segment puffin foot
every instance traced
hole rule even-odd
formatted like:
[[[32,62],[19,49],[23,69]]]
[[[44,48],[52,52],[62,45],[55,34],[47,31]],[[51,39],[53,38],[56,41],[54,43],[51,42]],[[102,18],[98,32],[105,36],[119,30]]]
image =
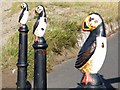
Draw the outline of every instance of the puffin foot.
[[[20,23],[20,27],[23,27],[23,24]]]
[[[92,76],[91,78],[90,73],[86,72],[85,71],[83,79],[81,83],[83,83],[87,85],[89,83],[93,83]]]
[[[38,38],[36,35],[35,40],[35,42],[40,40]]]

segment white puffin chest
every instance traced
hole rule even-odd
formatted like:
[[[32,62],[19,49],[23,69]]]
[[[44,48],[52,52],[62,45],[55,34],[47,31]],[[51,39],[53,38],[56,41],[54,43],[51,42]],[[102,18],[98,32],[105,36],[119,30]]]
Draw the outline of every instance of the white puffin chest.
[[[40,37],[44,36],[45,30],[46,30],[46,26],[45,17],[41,17],[39,22],[38,26],[35,31],[35,35]]]
[[[29,15],[28,11],[24,11],[23,16],[20,21],[21,24],[26,24],[28,19],[28,15]]]
[[[107,48],[107,41],[106,37],[98,37],[96,38],[96,42],[97,46],[96,44],[96,49],[94,53],[90,59],[91,61],[92,59],[92,70],[89,72],[93,73],[97,73],[100,69],[102,66],[106,56]]]

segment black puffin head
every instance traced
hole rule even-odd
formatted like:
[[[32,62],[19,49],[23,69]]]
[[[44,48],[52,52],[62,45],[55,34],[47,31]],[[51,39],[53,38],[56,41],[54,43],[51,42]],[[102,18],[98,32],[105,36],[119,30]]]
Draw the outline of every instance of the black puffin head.
[[[21,8],[24,10],[28,10],[26,11],[30,10],[28,8],[28,4],[25,2],[21,4]]]
[[[41,17],[46,17],[46,14],[45,9],[43,5],[38,5],[35,10],[35,13],[39,15]]]
[[[92,13],[90,14],[83,20],[82,25],[82,30],[85,31],[90,31],[90,32],[95,34],[97,36],[102,36],[106,37],[106,34],[104,22],[100,14],[96,13]]]

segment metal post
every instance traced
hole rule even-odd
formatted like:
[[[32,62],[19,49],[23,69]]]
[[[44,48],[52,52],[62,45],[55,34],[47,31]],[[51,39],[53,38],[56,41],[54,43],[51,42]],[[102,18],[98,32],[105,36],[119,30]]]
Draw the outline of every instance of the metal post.
[[[34,51],[35,52],[34,55],[34,90],[46,90],[47,88],[47,81],[46,66],[46,49],[48,46],[46,43],[45,39],[43,38],[45,37],[39,37],[37,42],[36,40],[33,45]]]
[[[19,30],[19,48],[18,61],[17,65],[18,69],[17,78],[17,89],[22,88],[22,90],[26,90],[26,88],[30,88],[31,86],[29,82],[27,80],[27,65],[28,67],[27,58],[27,43],[28,39],[27,41],[28,35],[27,34],[29,30],[28,29],[27,25],[23,25],[19,28],[18,32]]]

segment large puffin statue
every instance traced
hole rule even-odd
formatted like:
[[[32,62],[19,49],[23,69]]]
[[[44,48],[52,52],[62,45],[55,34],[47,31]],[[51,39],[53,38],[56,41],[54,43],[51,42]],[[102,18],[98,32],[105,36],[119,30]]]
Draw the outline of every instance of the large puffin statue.
[[[29,13],[28,4],[24,2],[24,3],[21,4],[21,7],[22,11],[19,17],[19,21],[18,21],[21,25],[21,26],[26,24],[27,22]]]
[[[86,85],[91,84],[95,82],[95,80],[94,80],[92,75],[94,75],[98,73],[98,72],[101,68],[104,62],[106,56],[107,46],[107,41],[105,27],[104,22],[100,14],[96,13],[92,13],[90,14],[83,20],[82,25],[82,30],[85,31],[90,31],[90,33],[88,37],[82,47],[78,54],[78,55],[77,59],[75,63],[75,67],[80,70],[83,74],[83,79],[82,77],[81,83]]]
[[[38,5],[36,8],[35,12],[38,16],[33,28],[33,33],[35,36],[35,41],[39,41],[38,40],[39,37],[43,37],[46,30],[46,24],[47,26],[46,17],[45,7],[44,9],[43,5]]]

